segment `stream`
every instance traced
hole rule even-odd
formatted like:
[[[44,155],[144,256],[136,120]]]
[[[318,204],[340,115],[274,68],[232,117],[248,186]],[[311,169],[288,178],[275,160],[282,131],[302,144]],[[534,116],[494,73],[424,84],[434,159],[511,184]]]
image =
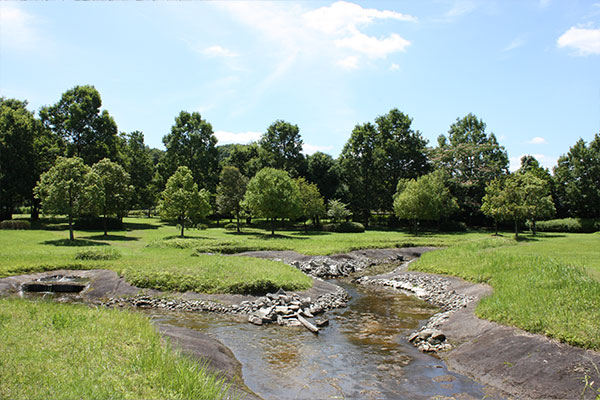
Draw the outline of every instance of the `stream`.
[[[325,316],[330,319],[330,324],[315,335],[302,328],[280,327],[276,325],[256,326],[234,317],[207,313],[173,312],[152,309],[147,311],[153,319],[159,322],[199,330],[214,337],[230,348],[241,364],[245,384],[254,392],[265,399],[327,399],[331,398],[374,399],[427,399],[432,397],[470,399],[484,397],[483,387],[469,378],[449,371],[441,360],[420,352],[406,340],[406,336],[417,328],[436,312],[436,308],[421,300],[389,288],[355,285],[341,280],[333,282],[347,289],[351,297],[347,307],[328,311]]]

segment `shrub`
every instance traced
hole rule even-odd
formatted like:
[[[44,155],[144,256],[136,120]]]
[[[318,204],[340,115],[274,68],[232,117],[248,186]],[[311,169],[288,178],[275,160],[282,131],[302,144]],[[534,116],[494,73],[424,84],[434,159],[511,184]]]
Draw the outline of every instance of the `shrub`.
[[[21,220],[6,220],[1,222],[0,223],[0,229],[9,230],[19,230],[30,229],[31,225],[29,221]]]
[[[565,218],[563,219],[558,219],[536,222],[536,230],[540,232],[558,232],[581,233],[588,233],[600,231],[600,220],[576,218]],[[530,223],[528,223],[528,227],[531,228]]]
[[[111,248],[105,249],[87,249],[81,250],[76,254],[75,259],[80,260],[112,260],[120,258],[121,254],[115,249]]]
[[[330,232],[347,233],[360,233],[365,231],[365,227],[361,223],[355,222],[342,222],[340,223],[327,224],[323,226],[323,230]]]

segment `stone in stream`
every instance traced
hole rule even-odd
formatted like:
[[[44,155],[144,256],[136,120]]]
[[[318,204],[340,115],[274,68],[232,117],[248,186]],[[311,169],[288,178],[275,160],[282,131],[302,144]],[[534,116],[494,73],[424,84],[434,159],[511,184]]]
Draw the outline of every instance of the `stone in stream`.
[[[310,331],[316,334],[318,334],[319,330],[320,329],[308,321],[303,317],[301,315],[297,315],[297,320],[305,327]]]
[[[249,314],[248,321],[251,323],[255,325],[262,325],[263,323],[262,318],[258,317],[257,315],[251,314],[250,316]]]

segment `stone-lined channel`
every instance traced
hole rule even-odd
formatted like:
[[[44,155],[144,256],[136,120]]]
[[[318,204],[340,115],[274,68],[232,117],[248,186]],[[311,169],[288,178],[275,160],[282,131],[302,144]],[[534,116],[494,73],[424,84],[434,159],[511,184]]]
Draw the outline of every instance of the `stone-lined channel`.
[[[406,340],[406,336],[413,332],[437,311],[432,305],[393,289],[375,286],[359,286],[343,281],[334,281],[347,290],[351,297],[347,307],[328,311],[329,324],[317,336],[302,328],[280,327],[276,325],[255,326],[235,316],[206,313],[179,312],[150,309],[146,310],[155,321],[198,330],[214,337],[230,348],[242,365],[243,378],[249,388],[265,399],[311,399],[334,398],[383,399],[426,399],[436,396],[460,398],[481,398],[485,396],[482,386],[469,378],[448,371],[443,362],[432,356],[420,352]]]

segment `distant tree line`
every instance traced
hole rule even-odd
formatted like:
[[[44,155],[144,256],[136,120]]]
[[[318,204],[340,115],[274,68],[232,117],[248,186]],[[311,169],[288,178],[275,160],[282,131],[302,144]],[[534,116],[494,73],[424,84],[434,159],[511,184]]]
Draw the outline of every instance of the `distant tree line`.
[[[322,151],[306,156],[302,152],[303,143],[298,126],[278,119],[268,127],[257,143],[219,145],[211,124],[197,112],[181,111],[163,140],[165,150],[148,148],[142,132],[119,133],[116,123],[107,110],[103,110],[100,94],[92,85],[75,87],[65,92],[56,104],[42,107],[36,114],[28,110],[26,101],[0,97],[0,219],[11,219],[17,207],[30,206],[32,219],[38,218],[40,211],[76,216],[86,214],[121,218],[130,210],[146,210],[147,214],[159,213],[180,223],[182,229],[200,217],[235,218],[238,230],[243,218],[262,217],[274,222],[279,217],[318,224],[332,206],[337,219],[341,209],[345,210],[345,220],[352,218],[367,226],[383,215],[390,226],[404,220],[417,232],[419,221],[459,221],[472,225],[513,222],[517,225],[526,220],[532,222],[555,215],[566,217],[600,218],[600,132],[587,145],[581,138],[561,157],[551,173],[532,156],[524,156],[519,171],[509,173],[508,154],[494,134],[486,131],[486,124],[472,113],[457,119],[433,146],[412,126],[412,118],[395,108],[369,122],[356,125],[337,160]]]

